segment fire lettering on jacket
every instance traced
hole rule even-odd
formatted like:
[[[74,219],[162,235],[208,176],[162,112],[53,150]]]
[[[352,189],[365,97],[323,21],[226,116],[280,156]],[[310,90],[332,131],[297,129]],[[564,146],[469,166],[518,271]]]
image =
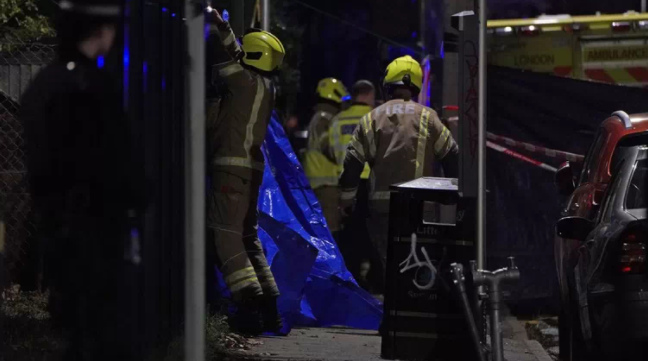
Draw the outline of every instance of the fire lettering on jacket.
[[[377,116],[384,110],[386,115],[399,114],[415,114],[415,109],[416,109],[414,104],[391,104],[383,107],[380,107],[375,110]]]

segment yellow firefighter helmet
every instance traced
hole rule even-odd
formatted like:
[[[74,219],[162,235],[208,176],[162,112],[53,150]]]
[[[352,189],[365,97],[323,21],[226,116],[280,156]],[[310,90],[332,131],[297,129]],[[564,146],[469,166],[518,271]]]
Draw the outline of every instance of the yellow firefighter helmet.
[[[419,62],[418,62],[410,56],[408,55],[396,59],[390,63],[386,69],[383,85],[408,85],[416,88],[417,93],[421,91],[423,78],[422,69]]]
[[[341,103],[349,98],[349,94],[346,88],[343,83],[339,80],[335,78],[326,78],[319,81],[316,91],[319,97],[331,100],[337,103]]]
[[[245,54],[242,60],[244,64],[258,69],[263,71],[270,72],[275,70],[282,64],[285,54],[285,49],[280,40],[272,34],[264,30],[253,29],[246,34],[242,40],[242,47]]]

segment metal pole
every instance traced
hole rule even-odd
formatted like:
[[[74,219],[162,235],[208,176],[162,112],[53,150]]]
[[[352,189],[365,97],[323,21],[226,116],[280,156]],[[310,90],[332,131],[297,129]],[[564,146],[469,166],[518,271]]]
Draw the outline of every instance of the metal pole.
[[[426,24],[425,25],[426,19],[426,0],[420,0],[419,24],[419,33],[420,31],[419,37],[421,44],[422,53],[422,57],[421,61],[423,61],[428,54],[429,54],[426,48],[426,40],[425,36]]]
[[[204,5],[201,0],[187,0],[185,4],[187,53],[186,58],[186,82],[185,115],[185,210],[185,323],[184,356],[186,361],[203,361],[205,344],[204,336],[205,306],[205,218],[204,210],[205,200],[205,173],[204,169],[205,145],[204,131],[205,127],[205,78]]]
[[[645,13],[647,10],[647,1],[645,0],[641,0],[641,13]]]
[[[485,0],[478,0],[479,32],[479,53],[478,66],[479,70],[478,89],[478,172],[477,227],[477,265],[479,269],[484,269],[485,265],[485,240],[486,221],[485,217],[486,175],[486,93],[486,27],[487,17]]]
[[[263,0],[262,9],[262,26],[263,30],[268,31],[270,31],[270,0]]]
[[[246,23],[245,10],[246,6],[245,5],[245,1],[238,0],[231,3],[230,19],[229,21],[231,26],[234,33],[235,34],[243,35],[245,31]]]
[[[474,315],[469,302],[465,284],[465,279],[463,269],[463,265],[460,263],[453,263],[451,266],[451,275],[455,288],[458,292],[464,315],[471,337],[478,361],[485,361],[485,359],[481,341],[479,327],[476,322]]]

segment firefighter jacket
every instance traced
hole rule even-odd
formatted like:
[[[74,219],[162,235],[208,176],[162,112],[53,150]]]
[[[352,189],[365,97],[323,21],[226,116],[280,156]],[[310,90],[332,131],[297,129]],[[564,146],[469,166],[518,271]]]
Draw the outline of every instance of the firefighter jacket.
[[[353,134],[361,118],[372,110],[371,106],[360,103],[355,103],[349,108],[341,112],[333,118],[329,132],[329,138],[330,148],[334,151],[336,163],[338,168],[338,176],[342,173],[344,165],[344,160],[347,150],[347,146],[350,142]],[[366,162],[360,178],[365,180],[369,178],[370,168]]]
[[[304,171],[310,182],[311,187],[314,189],[324,186],[338,186],[338,170],[333,151],[330,146],[329,135],[328,134],[333,117],[337,114],[338,110],[335,106],[324,103],[320,103],[315,107],[315,112],[309,124],[308,131],[308,143],[304,163]]]
[[[22,97],[20,115],[25,128],[29,185],[34,206],[43,221],[58,229],[72,225],[60,223],[70,219],[69,215],[79,215],[100,219],[110,219],[114,227],[118,217],[125,219],[128,209],[143,210],[145,201],[143,163],[133,150],[128,121],[122,110],[122,100],[109,74],[97,67],[94,62],[77,51],[61,53],[56,60],[39,73]]]
[[[243,53],[228,23],[218,25],[210,24],[207,42],[207,63],[211,70],[209,87],[217,87],[217,83],[224,83],[225,93],[218,98],[207,98],[207,157],[213,171],[224,171],[248,179],[257,178],[264,169],[264,159],[261,148],[274,104],[275,91],[270,78],[246,67],[238,62]]]
[[[434,160],[441,161],[447,176],[453,176],[458,164],[457,158],[458,148],[450,132],[442,123],[434,110],[411,101],[399,99],[389,101],[362,117],[349,143],[344,163],[344,169],[340,178],[341,194],[341,206],[345,208],[350,206],[357,192],[360,177],[366,161],[371,168],[370,181],[370,205],[375,201],[389,200],[389,185],[432,175]],[[446,157],[450,160],[447,167],[443,161]]]

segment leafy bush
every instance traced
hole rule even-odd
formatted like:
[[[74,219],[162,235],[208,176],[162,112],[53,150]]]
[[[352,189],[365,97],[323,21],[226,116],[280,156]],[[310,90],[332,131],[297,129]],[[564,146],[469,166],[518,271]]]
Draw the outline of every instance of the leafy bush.
[[[35,292],[20,292],[20,285],[13,285],[2,293],[3,300],[0,315],[3,319],[0,337],[2,342],[6,360],[18,361],[27,360],[43,360],[47,355],[56,354],[63,349],[63,339],[50,326],[50,316],[47,311],[48,293]]]

